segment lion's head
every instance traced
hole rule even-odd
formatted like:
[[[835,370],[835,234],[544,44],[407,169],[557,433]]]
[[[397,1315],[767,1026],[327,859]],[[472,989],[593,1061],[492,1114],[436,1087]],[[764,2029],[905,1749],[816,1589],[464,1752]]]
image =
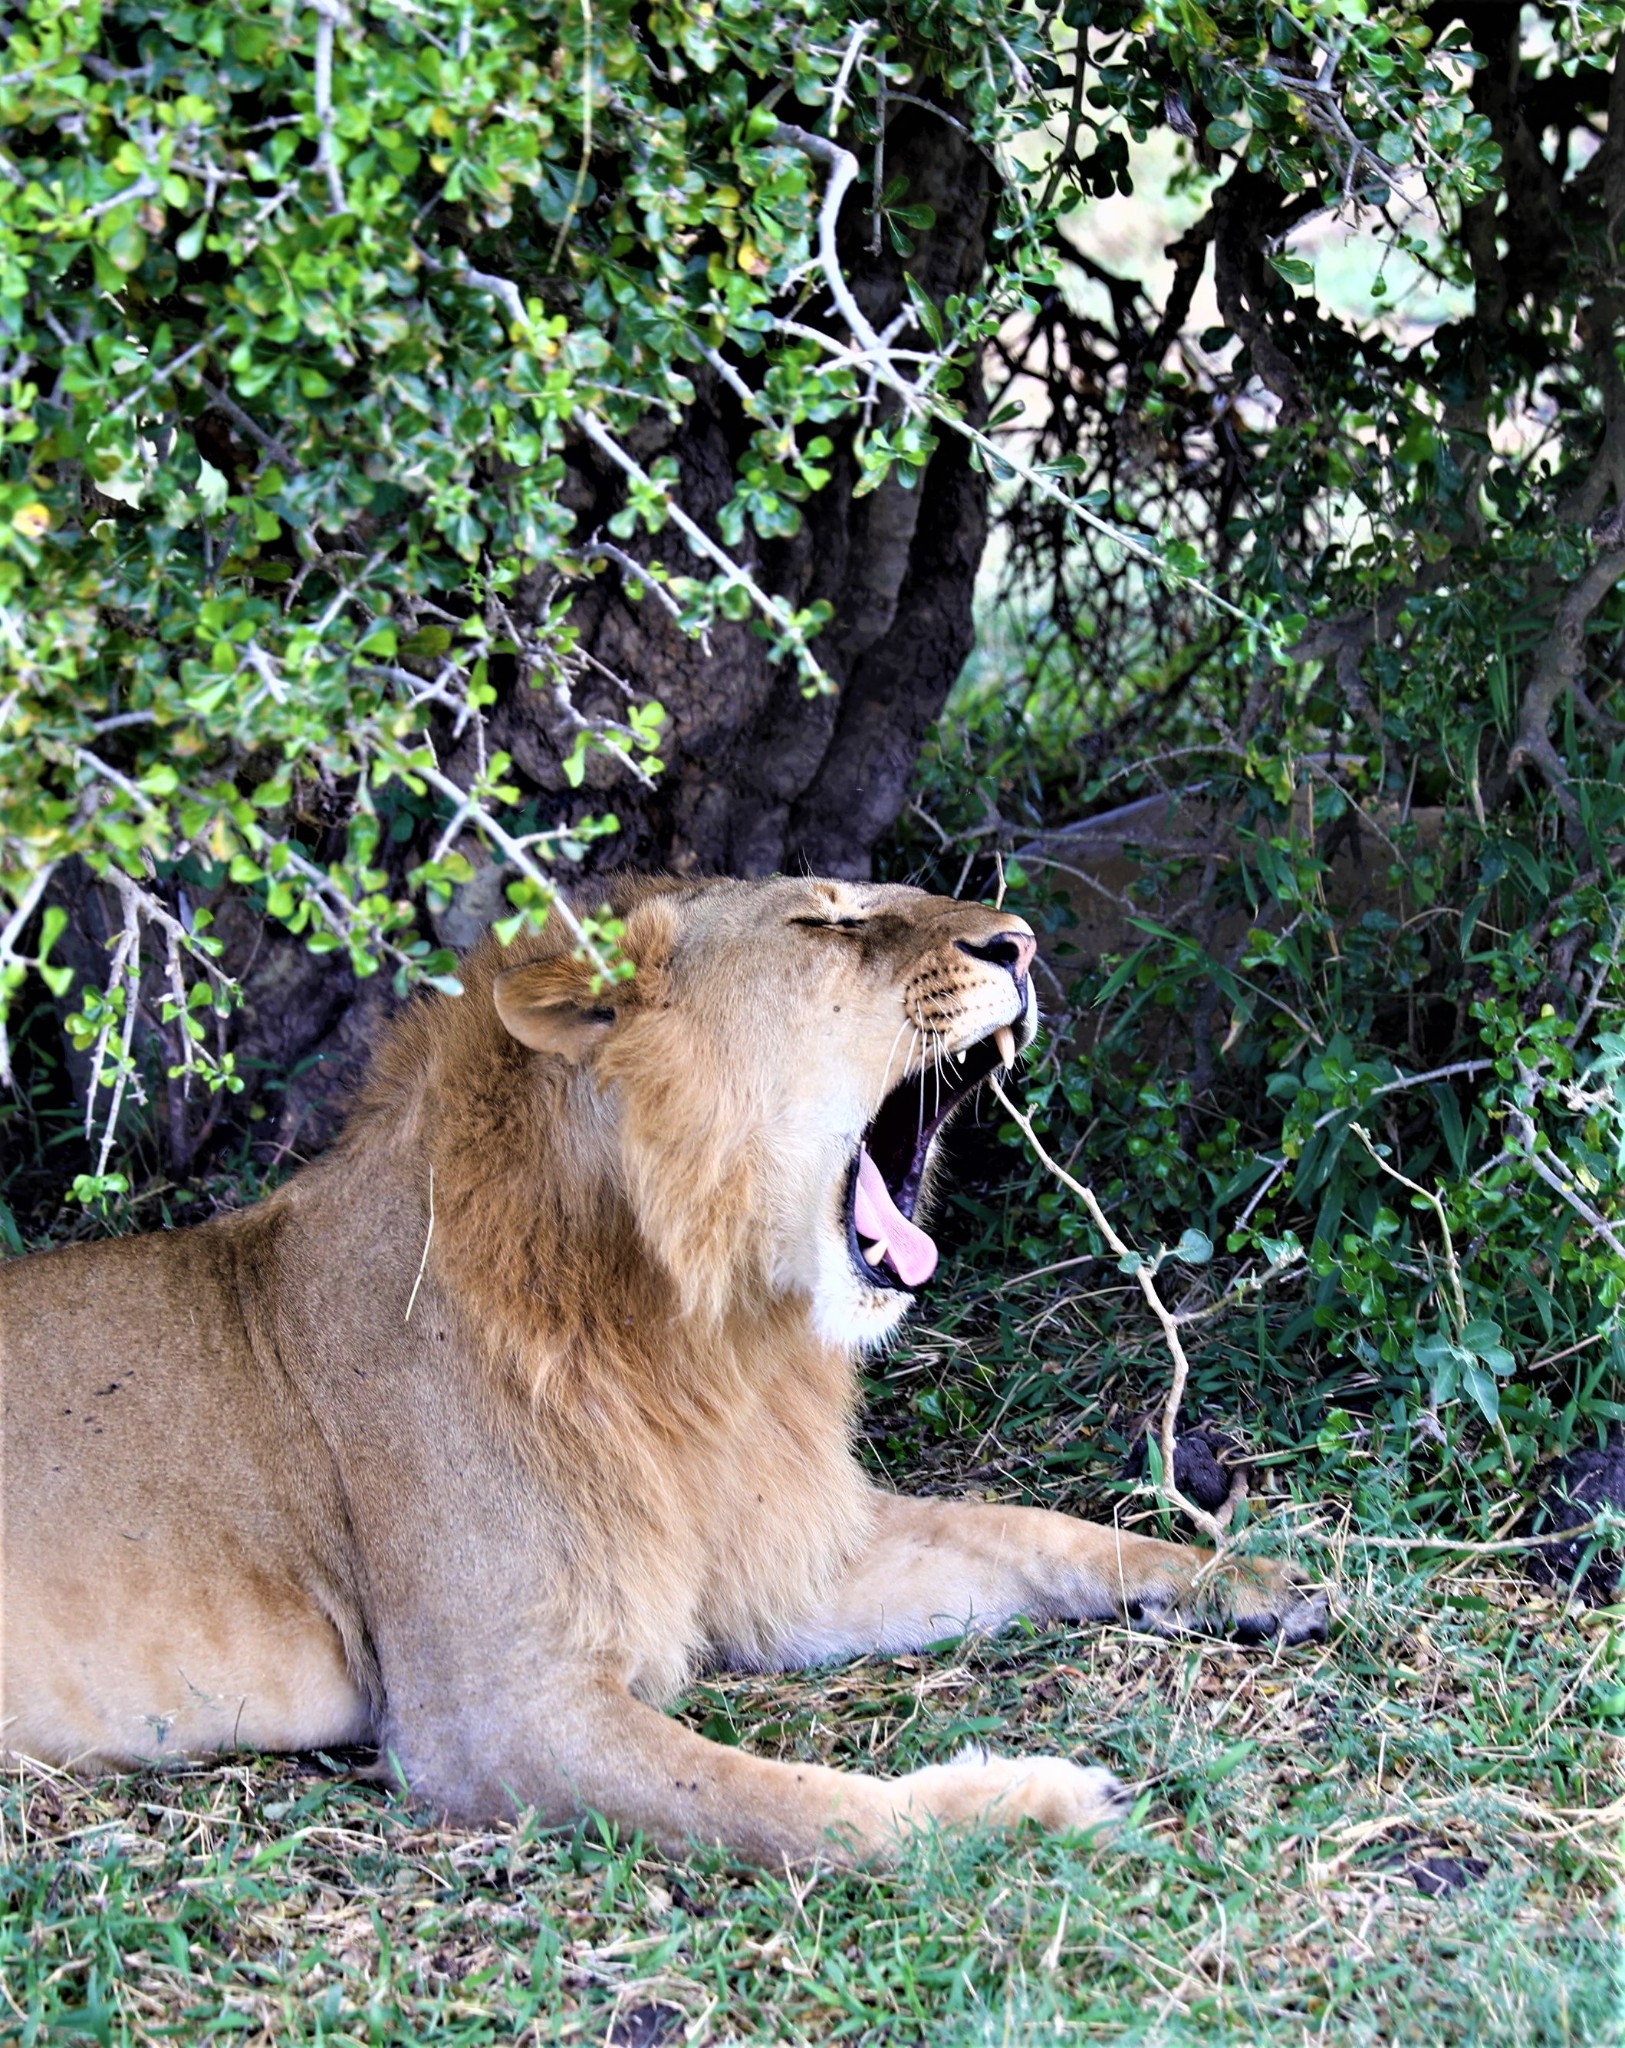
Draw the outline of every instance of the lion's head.
[[[468,1058],[440,1059],[450,1118],[491,1157],[517,1143],[530,1164],[508,1200],[522,1206],[526,1183],[539,1210],[533,1258],[624,1279],[634,1237],[689,1316],[709,1320],[804,1301],[818,1336],[843,1348],[877,1343],[894,1328],[937,1262],[925,1221],[933,1156],[944,1123],[982,1081],[1029,1043],[1036,1029],[1031,930],[1019,917],[901,887],[775,878],[688,884],[625,879],[613,891],[635,977],[609,988],[597,985],[559,925],[504,952],[489,940],[466,962],[464,998],[434,1006],[466,1053],[480,1040],[479,1081],[470,1089]],[[538,1299],[553,1287],[535,1275],[525,1284]]]

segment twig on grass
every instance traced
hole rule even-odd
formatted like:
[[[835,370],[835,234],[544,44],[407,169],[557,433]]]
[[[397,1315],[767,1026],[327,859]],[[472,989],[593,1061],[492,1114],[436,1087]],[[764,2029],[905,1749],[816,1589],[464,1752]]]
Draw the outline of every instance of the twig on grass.
[[[1297,1528],[1294,1535],[1326,1547],[1356,1546],[1405,1552],[1420,1551],[1446,1552],[1466,1556],[1492,1556],[1517,1554],[1533,1549],[1554,1547],[1610,1532],[1619,1523],[1618,1511],[1602,1510],[1583,1523],[1562,1530],[1489,1541],[1478,1541],[1440,1537],[1406,1538],[1371,1535],[1350,1531],[1331,1532],[1309,1528]]]

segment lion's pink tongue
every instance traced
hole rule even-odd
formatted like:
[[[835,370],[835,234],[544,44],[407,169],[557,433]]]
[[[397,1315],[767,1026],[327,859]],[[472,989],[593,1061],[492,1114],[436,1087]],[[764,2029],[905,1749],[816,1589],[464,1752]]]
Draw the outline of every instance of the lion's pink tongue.
[[[866,1150],[860,1148],[854,1209],[854,1218],[860,1242],[869,1250],[877,1243],[883,1247],[882,1254],[905,1286],[916,1287],[930,1279],[939,1258],[933,1239],[904,1216],[897,1207],[882,1175]]]

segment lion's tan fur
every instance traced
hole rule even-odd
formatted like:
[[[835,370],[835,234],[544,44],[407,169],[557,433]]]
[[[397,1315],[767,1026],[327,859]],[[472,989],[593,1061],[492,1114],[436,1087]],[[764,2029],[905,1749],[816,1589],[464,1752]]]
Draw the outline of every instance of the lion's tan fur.
[[[886,1855],[910,1817],[1101,1820],[1113,1807],[1108,1780],[1057,1760],[956,1762],[894,1782],[766,1763],[704,1742],[656,1712],[704,1656],[768,1663],[901,1647],[1015,1613],[1175,1612],[1203,1587],[1202,1557],[1031,1510],[902,1500],[873,1488],[852,1456],[858,1350],[885,1337],[908,1300],[853,1263],[842,1218],[859,1136],[890,1086],[945,1051],[1031,1018],[1020,920],[904,890],[779,880],[753,884],[620,884],[631,984],[599,989],[556,929],[504,951],[488,940],[464,963],[465,994],[414,1002],[387,1032],[341,1143],[260,1205],[200,1227],[0,1264],[0,1362],[5,1398],[0,1742],[58,1762],[112,1764],[247,1745],[301,1747],[372,1738],[416,1789],[454,1814],[489,1815],[528,1802],[555,1819],[590,1805],[675,1845],[697,1834],[768,1859],[822,1854]],[[1225,1595],[1238,1613],[1281,1610],[1282,1586],[1255,1576]]]

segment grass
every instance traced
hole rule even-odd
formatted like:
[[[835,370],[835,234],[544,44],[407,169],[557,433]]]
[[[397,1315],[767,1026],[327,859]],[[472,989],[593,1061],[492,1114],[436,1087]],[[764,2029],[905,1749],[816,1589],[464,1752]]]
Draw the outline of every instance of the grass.
[[[1328,1645],[1277,1656],[1203,1641],[1167,1643],[1118,1628],[1015,1630],[997,1639],[795,1678],[720,1677],[692,1691],[681,1711],[705,1733],[768,1753],[894,1771],[948,1755],[967,1738],[1105,1761],[1147,1788],[1136,1819],[1114,1845],[1044,1838],[920,1840],[898,1873],[786,1877],[741,1870],[713,1852],[676,1862],[586,1824],[570,1833],[452,1831],[320,1759],[255,1759],[88,1783],[29,1766],[0,1782],[0,2039],[278,2043],[694,2042],[1599,2043],[1625,2039],[1620,1840],[1625,1723],[1617,1610],[1578,1611],[1533,1592],[1504,1560],[1420,1576],[1355,1541],[1311,1553],[1338,1590],[1339,1622]],[[922,1443],[928,1484],[950,1447]]]

